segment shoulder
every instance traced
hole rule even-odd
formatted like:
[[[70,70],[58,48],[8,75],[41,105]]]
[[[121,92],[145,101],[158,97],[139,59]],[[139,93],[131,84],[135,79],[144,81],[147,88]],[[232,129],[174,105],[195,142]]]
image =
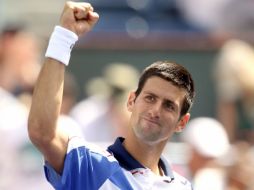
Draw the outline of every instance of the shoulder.
[[[117,161],[113,155],[109,152],[103,148],[93,143],[90,143],[86,141],[85,140],[83,137],[77,136],[71,136],[69,140],[67,152],[67,157],[70,155],[72,155],[71,157],[73,158],[73,154],[75,154],[79,157],[83,157],[85,155],[83,154],[89,155],[90,158],[96,158],[100,160],[105,158],[108,162],[117,162]]]

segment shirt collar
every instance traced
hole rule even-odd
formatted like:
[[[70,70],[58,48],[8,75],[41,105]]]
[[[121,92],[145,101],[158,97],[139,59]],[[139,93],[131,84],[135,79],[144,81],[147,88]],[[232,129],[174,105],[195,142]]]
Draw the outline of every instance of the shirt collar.
[[[139,168],[147,168],[145,167],[131,156],[127,151],[122,144],[125,139],[121,137],[118,137],[114,143],[114,144],[108,147],[108,151],[111,152],[118,161],[120,165],[120,166],[129,171],[132,170]],[[159,163],[160,166],[163,170],[165,175],[171,177],[171,179],[174,179],[174,177],[171,169],[165,158],[161,157],[163,158],[160,158]]]

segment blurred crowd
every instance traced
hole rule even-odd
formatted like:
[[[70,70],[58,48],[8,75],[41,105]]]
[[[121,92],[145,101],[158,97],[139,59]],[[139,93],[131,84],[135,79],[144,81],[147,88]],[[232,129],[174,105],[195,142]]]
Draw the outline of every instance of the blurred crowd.
[[[216,93],[216,116],[213,118],[200,115],[200,117],[194,118],[190,121],[177,143],[184,143],[188,147],[184,152],[187,158],[183,164],[175,166],[180,173],[192,181],[195,190],[254,190],[254,47],[248,42],[237,39],[228,39],[221,47],[215,59],[213,71],[207,74],[213,76]],[[11,25],[3,28],[0,35],[0,132],[1,136],[0,157],[0,190],[32,190],[36,189],[51,190],[51,186],[47,183],[43,173],[43,159],[41,155],[32,145],[28,139],[27,132],[27,120],[33,88],[40,69],[43,49],[38,38],[20,25]],[[106,64],[103,73],[99,73],[85,84],[86,97],[78,101],[79,89],[74,73],[68,72],[65,77],[63,102],[59,124],[77,132],[83,135],[86,140],[91,142],[108,143],[113,142],[116,136],[124,136],[129,115],[126,109],[126,100],[129,92],[135,89],[140,71],[129,64],[120,62]],[[254,18],[251,12],[245,11],[250,8],[251,1],[245,1],[239,6],[237,0],[211,1],[178,1],[177,6],[183,17],[194,25],[206,30],[226,28],[235,31],[247,29],[251,29],[251,23]],[[197,10],[197,3],[204,5],[204,9]],[[230,21],[225,26],[220,18]],[[242,12],[246,12],[245,16],[237,17]],[[235,23],[234,18],[240,21]]]
[[[35,149],[30,142],[27,135],[27,120],[31,99],[32,90],[40,68],[40,47],[38,39],[32,34],[27,31],[21,26],[15,26],[8,26],[1,32],[0,39],[0,116],[1,114],[0,124],[1,144],[0,148],[1,152],[0,157],[0,189],[5,190],[27,189],[28,190],[37,189],[38,186],[45,190],[48,186],[43,177],[43,172],[40,168],[43,162],[40,154]]]

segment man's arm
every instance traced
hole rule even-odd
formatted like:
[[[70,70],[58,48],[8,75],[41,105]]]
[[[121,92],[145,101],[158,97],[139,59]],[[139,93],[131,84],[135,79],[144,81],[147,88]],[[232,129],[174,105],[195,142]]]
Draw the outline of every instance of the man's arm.
[[[63,168],[65,155],[66,153],[68,141],[68,133],[57,127],[57,122],[60,111],[62,100],[65,67],[65,65],[56,59],[50,58],[46,58],[38,78],[34,91],[28,124],[28,132],[31,140],[43,154],[45,158],[57,172],[61,173]],[[83,3],[67,2],[62,13],[60,20],[60,25],[65,28],[73,32],[79,36],[88,32],[94,25],[97,21],[99,17],[97,13],[93,12],[93,9],[91,5],[87,3]]]

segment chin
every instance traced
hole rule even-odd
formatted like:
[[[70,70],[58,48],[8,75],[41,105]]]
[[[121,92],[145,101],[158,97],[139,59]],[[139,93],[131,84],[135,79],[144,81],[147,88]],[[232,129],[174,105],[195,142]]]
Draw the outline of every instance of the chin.
[[[149,144],[153,143],[152,144],[159,142],[160,140],[159,136],[154,134],[147,134],[146,132],[142,131],[136,131],[136,137],[141,140]]]

